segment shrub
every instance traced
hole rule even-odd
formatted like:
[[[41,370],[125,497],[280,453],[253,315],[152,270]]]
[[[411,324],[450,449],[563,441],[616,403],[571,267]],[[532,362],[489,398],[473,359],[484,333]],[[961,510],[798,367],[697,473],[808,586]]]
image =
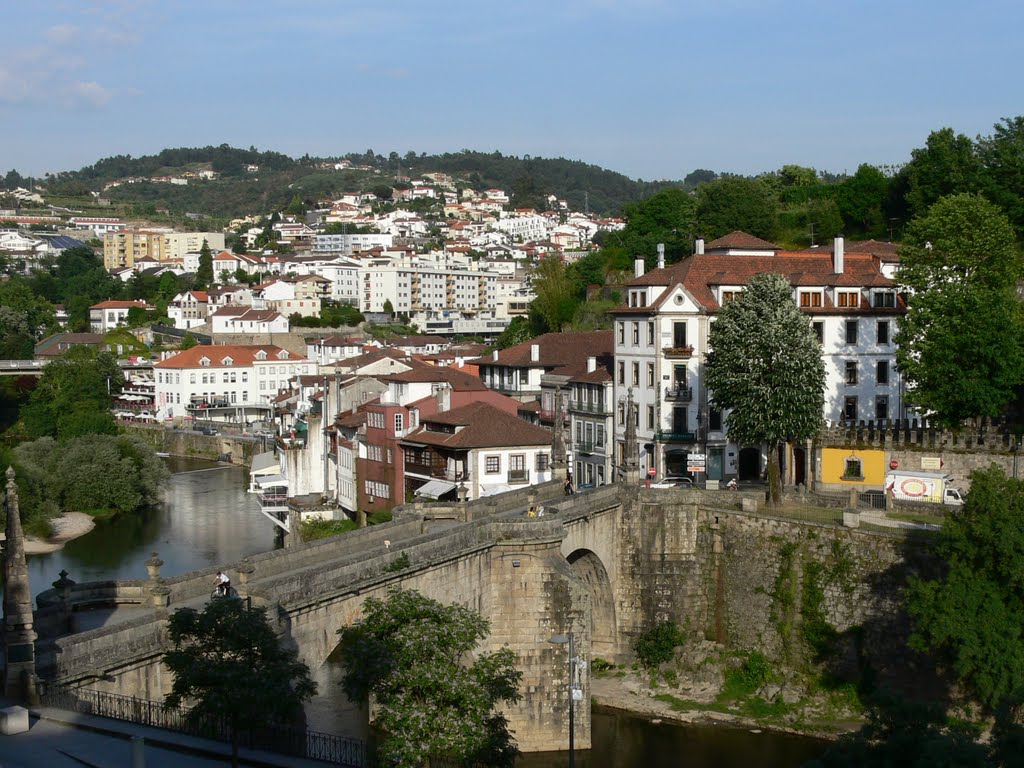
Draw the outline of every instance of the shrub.
[[[673,658],[675,648],[685,643],[685,634],[675,622],[667,621],[659,624],[634,639],[632,646],[639,662],[645,669],[652,669]]]

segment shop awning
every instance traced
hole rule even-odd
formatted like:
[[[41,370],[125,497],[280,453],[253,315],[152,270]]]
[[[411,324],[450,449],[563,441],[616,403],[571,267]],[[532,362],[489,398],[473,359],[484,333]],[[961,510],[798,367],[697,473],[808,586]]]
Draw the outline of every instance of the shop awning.
[[[414,492],[415,495],[430,498],[436,499],[455,488],[455,483],[443,480],[435,479],[428,482]]]
[[[269,451],[256,455],[253,459],[250,471],[250,475],[254,476],[272,474],[279,474],[280,467],[280,463],[278,458],[273,451]]]
[[[254,478],[256,484],[261,488],[274,487],[287,487],[289,484],[287,478],[279,474],[264,476],[259,476]]]

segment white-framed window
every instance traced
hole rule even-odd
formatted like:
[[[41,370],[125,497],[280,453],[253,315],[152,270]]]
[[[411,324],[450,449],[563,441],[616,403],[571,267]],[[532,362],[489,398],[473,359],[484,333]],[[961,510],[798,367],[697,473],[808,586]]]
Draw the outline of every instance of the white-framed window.
[[[404,428],[404,413],[394,413],[394,429],[396,433],[402,431]]]
[[[860,291],[842,290],[836,290],[836,306],[846,308],[856,308],[860,306]]]
[[[501,472],[501,459],[500,455],[485,455],[485,474],[496,474]]]
[[[822,291],[818,290],[814,291],[807,291],[801,290],[799,293],[799,306],[802,308],[820,308],[822,305]]]

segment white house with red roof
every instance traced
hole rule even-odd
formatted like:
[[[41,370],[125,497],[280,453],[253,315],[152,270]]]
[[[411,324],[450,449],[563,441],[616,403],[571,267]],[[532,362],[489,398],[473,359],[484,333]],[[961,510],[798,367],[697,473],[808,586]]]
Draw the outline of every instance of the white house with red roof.
[[[123,326],[126,322],[129,311],[133,308],[140,308],[147,311],[155,308],[142,300],[108,300],[97,304],[90,307],[90,325],[93,333],[104,333],[115,328]]]
[[[737,445],[729,440],[723,414],[710,407],[710,393],[703,383],[709,325],[723,305],[741,297],[750,279],[759,273],[777,272],[791,281],[793,300],[810,320],[821,342],[827,377],[823,418],[832,422],[866,422],[905,417],[901,380],[895,365],[895,332],[905,307],[893,281],[883,273],[881,260],[869,253],[847,252],[842,238],[837,238],[831,250],[785,251],[777,246],[738,231],[705,245],[698,240],[695,255],[644,274],[643,259],[637,259],[635,279],[626,285],[626,303],[614,311],[616,439],[621,453],[627,405],[633,399],[642,471],[654,470],[656,476],[689,474],[689,468],[701,463],[689,461],[691,455],[705,455],[709,480],[758,479],[766,463],[762,446]],[[812,475],[805,450],[796,447],[786,461],[789,483],[807,482]]]
[[[154,365],[155,385],[155,402],[158,418],[172,418],[190,415],[188,408],[191,404],[240,408],[246,405],[268,405],[293,376],[316,373],[316,363],[274,345],[199,345],[178,353]]]
[[[275,310],[271,309],[259,309],[243,306],[226,306],[215,311],[210,317],[213,334],[256,334],[287,333],[290,326],[288,319]]]
[[[167,311],[169,316],[174,323],[175,328],[186,330],[207,323],[208,303],[209,299],[207,291],[197,291],[193,290],[178,294],[168,305]]]

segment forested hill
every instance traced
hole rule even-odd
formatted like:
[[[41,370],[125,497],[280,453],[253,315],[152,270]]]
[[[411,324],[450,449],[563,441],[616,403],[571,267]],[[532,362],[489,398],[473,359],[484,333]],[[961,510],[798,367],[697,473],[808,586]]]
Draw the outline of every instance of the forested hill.
[[[184,186],[143,180],[110,188],[103,195],[120,204],[164,207],[176,213],[196,211],[219,217],[266,213],[287,205],[295,194],[308,201],[339,196],[343,192],[360,191],[433,172],[449,174],[461,185],[477,189],[500,188],[508,192],[517,206],[543,208],[548,194],[567,200],[571,208],[606,215],[621,214],[624,205],[644,198],[664,188],[684,186],[679,181],[643,182],[597,166],[563,158],[552,159],[466,151],[436,155],[392,152],[386,157],[369,150],[333,158],[291,157],[275,152],[219,146],[166,149],[157,154],[138,157],[118,154],[76,171],[63,172],[43,180],[53,194],[71,197],[102,191],[111,182],[176,175],[189,171],[212,170],[218,174],[215,180],[195,180]],[[335,171],[332,163],[347,159],[353,167]]]

